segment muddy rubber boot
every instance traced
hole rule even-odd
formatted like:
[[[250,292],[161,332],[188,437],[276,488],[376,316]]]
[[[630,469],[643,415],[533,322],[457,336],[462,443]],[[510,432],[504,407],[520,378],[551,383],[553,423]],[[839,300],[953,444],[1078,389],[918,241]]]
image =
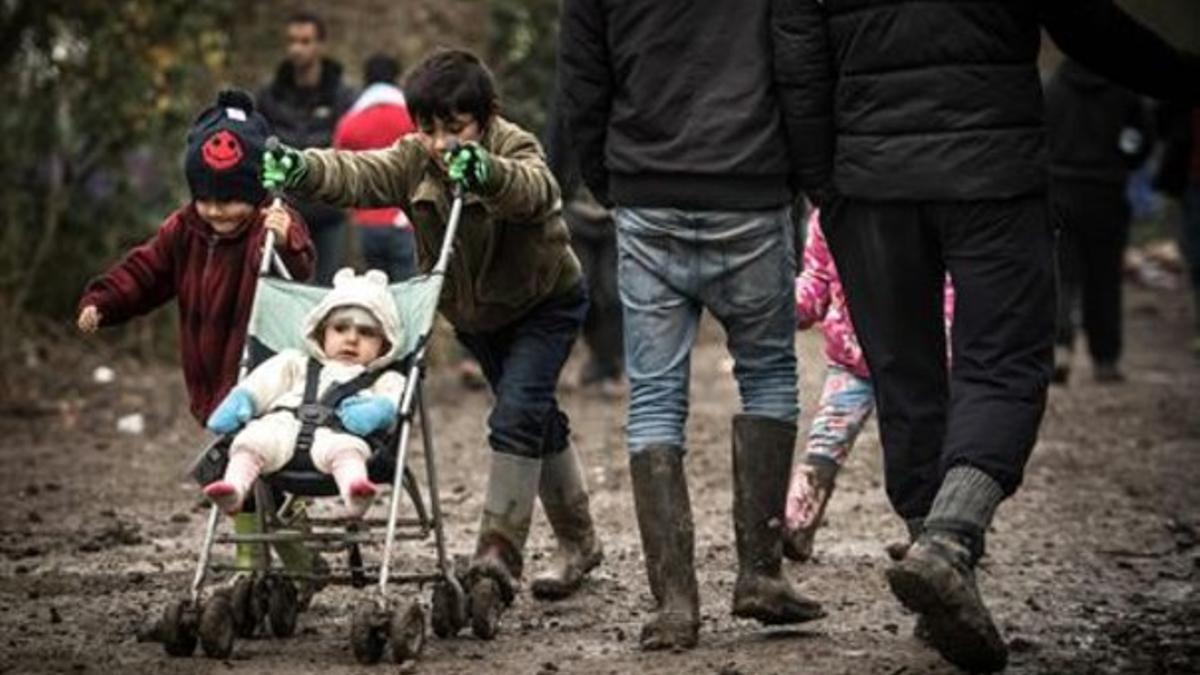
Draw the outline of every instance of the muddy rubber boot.
[[[738,415],[733,420],[734,519],[739,569],[733,597],[733,616],[754,619],[766,625],[793,624],[822,618],[826,615],[820,604],[801,595],[782,574],[782,539],[784,502],[789,478],[796,433],[795,424],[758,416]]]
[[[905,520],[905,525],[908,535],[906,540],[888,543],[885,547],[885,551],[887,555],[894,563],[904,559],[908,551],[915,542],[922,532],[924,527],[924,517],[919,518],[911,518]]]
[[[491,466],[476,551],[467,572],[467,581],[472,631],[479,639],[492,640],[498,631],[501,616],[515,598],[516,586],[523,570],[523,552],[530,526],[534,501],[537,495],[542,463],[540,459],[494,451],[491,455]]]
[[[925,524],[925,530],[900,562],[887,571],[887,580],[894,594],[905,606],[921,615],[918,621],[919,636],[953,664],[970,672],[995,672],[1003,669],[1007,662],[1007,647],[978,591],[973,570],[983,548],[983,533],[1003,495],[1001,487],[985,473],[971,467],[957,466],[947,473]]]
[[[313,597],[327,585],[327,579],[323,578],[329,574],[329,565],[318,552],[311,549],[302,542],[296,541],[272,543],[272,548],[287,571],[318,578],[299,579],[296,584],[298,604],[302,610],[307,610],[311,605]],[[307,516],[308,501],[302,498],[292,499],[281,516],[285,527],[297,529],[307,532],[311,530]]]
[[[823,520],[826,507],[835,487],[836,477],[840,467],[832,458],[819,455],[805,456],[804,463],[796,468],[793,474],[793,481],[805,481],[806,485],[792,487],[787,499],[792,499],[797,489],[803,492],[805,499],[811,501],[812,514],[807,523],[797,528],[785,528],[783,536],[783,554],[792,561],[802,562],[811,559],[813,552],[815,535]]]
[[[265,545],[257,543],[236,543],[235,548],[235,566],[241,568],[238,573],[248,573],[246,568],[253,568],[253,570],[266,570],[269,566],[269,559],[267,550]],[[261,534],[257,514],[249,511],[249,513],[238,513],[233,516],[233,528],[236,535]]]
[[[587,489],[576,449],[570,445],[563,451],[543,459],[538,493],[546,516],[557,539],[558,547],[551,561],[550,568],[533,580],[531,590],[536,598],[547,600],[563,599],[571,595],[581,586],[586,575],[603,561],[603,552],[596,534],[590,511]]]
[[[686,479],[683,467],[683,449],[677,446],[651,445],[629,456],[636,512],[647,565],[648,578],[657,604],[655,616],[642,627],[640,643],[643,650],[690,649],[697,645],[699,626],[699,596],[694,564],[694,530]]]

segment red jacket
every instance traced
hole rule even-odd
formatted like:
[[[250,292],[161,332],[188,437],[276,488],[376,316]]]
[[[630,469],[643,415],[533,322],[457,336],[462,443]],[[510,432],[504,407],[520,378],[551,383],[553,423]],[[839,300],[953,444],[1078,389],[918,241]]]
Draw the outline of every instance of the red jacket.
[[[411,119],[401,91],[392,85],[377,83],[367,88],[352,107],[339,121],[334,133],[333,144],[335,148],[360,151],[389,147],[403,136],[415,131],[415,126]],[[354,220],[358,225],[371,227],[392,226],[412,227],[407,218],[400,209],[392,207],[368,209],[354,209]]]
[[[114,325],[147,313],[176,297],[178,306],[180,355],[192,413],[202,424],[237,381],[240,357],[250,314],[265,233],[262,211],[232,234],[216,234],[191,203],[173,212],[151,238],[128,253],[123,260],[87,285],[78,307],[95,305],[101,314],[102,325]],[[314,268],[315,250],[300,214],[288,209],[293,221],[285,245],[276,249],[296,279],[309,279]]]

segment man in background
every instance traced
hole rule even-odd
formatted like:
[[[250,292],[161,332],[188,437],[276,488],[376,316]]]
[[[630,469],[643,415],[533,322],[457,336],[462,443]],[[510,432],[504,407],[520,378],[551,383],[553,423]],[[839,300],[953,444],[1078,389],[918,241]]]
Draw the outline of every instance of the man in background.
[[[258,109],[272,125],[277,136],[286,144],[298,148],[330,148],[336,123],[354,102],[354,92],[342,82],[342,65],[324,56],[326,28],[322,19],[314,14],[302,12],[291,15],[286,24],[287,58],[280,64],[272,81],[257,94]],[[340,243],[343,235],[344,215],[340,209],[314,202],[302,201],[294,204],[309,225],[310,233],[317,250],[317,268],[315,279],[318,284],[328,285],[341,261]]]

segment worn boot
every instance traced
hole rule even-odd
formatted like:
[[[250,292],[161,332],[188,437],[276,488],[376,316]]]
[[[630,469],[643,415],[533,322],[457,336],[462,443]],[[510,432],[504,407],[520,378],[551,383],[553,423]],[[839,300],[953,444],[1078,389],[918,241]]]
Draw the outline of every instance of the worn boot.
[[[503,611],[511,604],[515,596],[516,582],[521,576],[523,568],[523,552],[530,526],[534,501],[537,493],[542,461],[536,458],[493,451],[488,484],[476,550],[467,573],[472,630],[477,637],[489,640],[495,637]]]
[[[794,469],[786,500],[783,552],[789,559],[800,562],[811,559],[816,531],[821,525],[826,507],[834,489],[836,478],[840,465],[833,459],[825,455],[806,455],[803,462]]]
[[[545,514],[556,536],[558,548],[553,557],[549,569],[533,580],[531,587],[533,595],[539,599],[550,600],[566,598],[579,588],[587,574],[602,561],[603,553],[596,534],[589,508],[589,499],[583,474],[575,448],[569,444],[563,451],[543,459],[539,487],[539,494]]]
[[[1003,496],[1001,486],[983,472],[968,466],[958,466],[948,472],[926,521],[924,531],[902,560],[887,571],[887,578],[892,591],[905,606],[921,615],[918,620],[919,637],[930,644],[947,660],[959,667],[972,672],[993,672],[1003,669],[1007,662],[1007,647],[978,591],[974,573],[975,564],[983,549],[983,534]]]
[[[650,445],[630,455],[630,463],[635,505],[651,589],[657,603],[655,616],[642,627],[641,647],[646,650],[692,648],[697,644],[699,625],[699,596],[694,564],[694,533],[690,501],[683,466],[683,449],[676,446]]]
[[[739,568],[733,599],[733,614],[738,617],[751,618],[768,625],[797,623],[822,618],[825,614],[820,604],[799,594],[782,574],[782,538],[784,506],[796,434],[795,424],[758,416],[737,415],[733,423],[734,519]]]

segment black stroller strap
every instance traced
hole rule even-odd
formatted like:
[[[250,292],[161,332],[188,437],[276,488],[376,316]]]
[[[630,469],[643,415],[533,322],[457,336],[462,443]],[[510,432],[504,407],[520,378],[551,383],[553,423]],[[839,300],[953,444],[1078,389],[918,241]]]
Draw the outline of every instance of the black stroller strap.
[[[310,357],[307,364],[305,385],[303,399],[300,406],[292,411],[301,423],[295,445],[295,452],[310,452],[316,429],[322,427],[345,431],[335,411],[338,405],[345,399],[373,385],[387,368],[364,371],[350,380],[333,386],[318,399],[319,382],[322,365],[320,361]]]

